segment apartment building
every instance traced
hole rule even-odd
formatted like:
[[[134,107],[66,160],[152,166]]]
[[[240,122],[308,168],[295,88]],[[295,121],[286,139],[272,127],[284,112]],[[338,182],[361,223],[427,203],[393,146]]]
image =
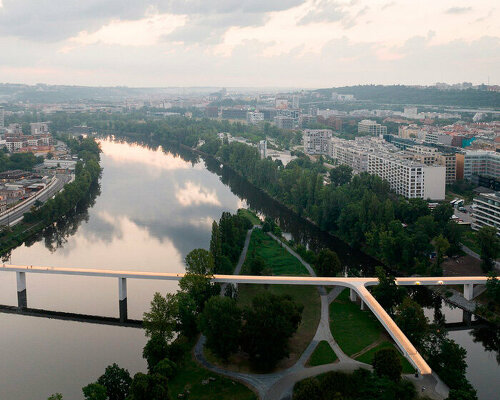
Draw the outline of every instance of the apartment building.
[[[330,141],[332,138],[333,133],[332,130],[324,129],[305,129],[303,132],[304,152],[307,154],[328,154],[329,152]]]
[[[257,148],[259,152],[259,154],[261,159],[265,159],[267,156],[267,140],[262,140],[257,144]]]
[[[257,112],[247,112],[247,114],[246,119],[248,124],[255,125],[259,124],[259,123],[264,121],[264,114],[256,111]]]
[[[387,134],[387,127],[377,123],[376,121],[370,120],[363,120],[358,123],[358,133],[360,134],[364,134],[375,135],[375,136]]]
[[[294,129],[296,125],[295,120],[294,118],[285,116],[277,116],[275,117],[274,118],[274,122],[277,127],[281,129],[290,130]]]
[[[486,176],[494,178],[500,178],[500,153],[492,151],[478,150],[473,151],[467,151],[460,157],[463,164],[463,178],[470,180],[473,175]]]
[[[387,153],[372,153],[368,155],[368,172],[388,181],[392,190],[406,198],[419,198],[435,200],[444,200],[445,196],[445,167],[433,165],[429,166],[404,159],[393,154]]]
[[[474,206],[473,207],[471,227],[472,229],[477,230],[484,226],[489,226],[497,228],[497,234],[500,234],[500,192],[495,192],[493,193],[482,193],[475,197],[473,201]]]
[[[438,151],[438,149],[434,147],[424,146],[408,146],[404,152],[406,159],[417,161],[425,165],[433,165],[437,164],[445,167],[446,171],[446,184],[452,184],[456,179],[456,156],[454,153],[444,154]]]

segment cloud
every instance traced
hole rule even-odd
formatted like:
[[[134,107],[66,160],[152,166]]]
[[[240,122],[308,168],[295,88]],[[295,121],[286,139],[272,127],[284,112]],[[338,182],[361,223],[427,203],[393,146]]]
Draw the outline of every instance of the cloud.
[[[285,10],[301,3],[305,0],[219,0],[215,1],[197,0],[150,0],[145,2],[134,0],[87,0],[83,1],[75,0],[3,0],[3,7],[0,16],[0,34],[39,41],[59,41],[75,36],[82,31],[93,32],[110,23],[111,20],[127,20],[132,21],[144,18],[149,11],[159,14],[190,15],[193,21],[200,21],[205,25],[205,17],[209,19],[215,16],[223,16],[226,22],[225,29],[235,24],[230,20],[237,21],[245,26],[243,15],[247,16],[248,20],[255,20],[262,17],[265,13]]]
[[[308,24],[318,22],[334,22],[342,20],[348,13],[344,10],[344,6],[335,1],[323,0],[315,2],[314,6],[304,17],[299,20],[298,24]]]
[[[472,11],[472,7],[451,7],[444,12],[447,14],[452,14],[456,15],[468,13],[471,11]]]
[[[221,203],[218,198],[215,190],[206,188],[202,186],[191,181],[185,183],[184,188],[177,188],[175,195],[178,201],[182,206],[187,207],[192,205],[209,204],[217,206],[221,206]]]

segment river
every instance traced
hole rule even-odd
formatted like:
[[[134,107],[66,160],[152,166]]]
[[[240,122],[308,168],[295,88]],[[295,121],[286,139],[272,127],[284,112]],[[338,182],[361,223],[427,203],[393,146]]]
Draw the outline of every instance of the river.
[[[96,194],[95,203],[77,213],[66,223],[13,250],[9,262],[13,264],[174,272],[184,271],[183,258],[194,248],[208,248],[212,221],[218,220],[223,211],[234,211],[248,205],[262,213],[278,219],[283,230],[291,235],[295,241],[306,243],[312,250],[327,246],[337,251],[344,266],[372,269],[375,261],[304,221],[254,188],[231,171],[210,160],[198,160],[191,162],[173,154],[136,145],[105,139],[101,144],[103,151],[101,164],[103,168],[100,194]],[[107,365],[116,362],[132,374],[147,369],[141,354],[146,341],[142,330],[5,314],[0,314],[3,344],[0,348],[0,400],[44,400],[52,393],[61,392],[65,399],[82,399],[81,388],[101,375]],[[116,279],[58,276],[27,275],[28,307],[95,315],[118,316],[118,287]],[[156,290],[164,293],[177,290],[177,283],[128,280],[129,318],[140,319]],[[16,305],[16,283],[14,274],[1,273],[0,278],[0,304]],[[464,345],[479,357],[479,364],[474,363],[476,372],[490,355],[479,343]],[[487,383],[471,374],[470,379],[474,385],[494,386],[491,381]],[[488,362],[484,368],[498,368],[497,364]]]

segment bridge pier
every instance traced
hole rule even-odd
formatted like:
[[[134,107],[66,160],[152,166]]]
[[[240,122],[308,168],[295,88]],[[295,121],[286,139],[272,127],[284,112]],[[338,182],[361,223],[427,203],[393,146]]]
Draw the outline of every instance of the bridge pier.
[[[127,303],[127,283],[126,278],[119,277],[118,279],[119,287],[119,316],[120,322],[126,322],[128,318]]]
[[[464,284],[464,298],[467,300],[472,300],[473,298],[473,289],[474,285],[472,284]]]
[[[366,306],[363,300],[363,299],[360,298],[360,307],[362,311],[363,309],[363,312],[366,308]]]
[[[350,301],[355,302],[356,300],[356,293],[354,289],[351,288],[349,289],[350,293]]]
[[[18,307],[19,309],[23,309],[27,308],[27,301],[26,280],[26,273],[24,272],[18,272],[20,271],[16,272],[17,288]]]
[[[472,313],[468,311],[464,310],[462,310],[463,314],[462,322],[468,326],[470,326],[472,322]]]

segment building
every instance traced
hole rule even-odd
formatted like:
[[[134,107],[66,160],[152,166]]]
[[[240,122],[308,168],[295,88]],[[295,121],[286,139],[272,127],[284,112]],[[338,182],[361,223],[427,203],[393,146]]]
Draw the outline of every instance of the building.
[[[264,114],[256,111],[257,112],[247,112],[247,117],[246,115],[247,122],[248,124],[255,125],[259,124],[259,123],[264,121]]]
[[[474,198],[472,210],[472,218],[471,229],[478,230],[484,226],[489,226],[497,228],[497,234],[500,234],[500,192],[495,192],[493,193],[482,193]]]
[[[0,108],[0,130],[1,132],[4,128],[4,110],[1,106]]]
[[[219,108],[216,106],[207,106],[205,109],[205,116],[208,118],[218,118],[219,116]]]
[[[466,179],[471,180],[472,176],[475,175],[485,176],[495,178],[500,178],[500,153],[492,151],[478,150],[473,150],[469,151],[466,151],[463,157],[463,178]]]
[[[375,121],[369,120],[363,120],[358,123],[358,133],[361,134],[378,135],[382,135],[387,134],[387,127],[377,123]]]
[[[277,116],[275,117],[274,118],[274,122],[277,127],[281,129],[290,130],[294,129],[296,125],[295,120],[294,118],[285,116]]]
[[[247,111],[246,109],[234,108],[223,108],[221,112],[221,116],[223,119],[227,119],[231,120],[236,119],[241,119],[245,120],[247,115]]]
[[[49,127],[47,122],[38,122],[36,123],[30,123],[31,134],[32,136],[49,134]]]
[[[333,132],[327,129],[305,129],[303,132],[304,152],[307,154],[329,154],[329,147]]]
[[[267,156],[267,140],[260,140],[257,146],[259,153],[261,159],[265,159]]]
[[[444,166],[426,166],[423,164],[412,161],[406,160],[389,153],[377,153],[368,154],[368,172],[378,176],[387,181],[394,192],[407,198],[418,198],[436,200],[444,200],[445,196],[445,181],[446,171]]]
[[[292,98],[292,107],[293,109],[297,109],[299,108],[300,100],[300,96],[296,95],[293,95]]]
[[[437,164],[444,166],[446,170],[446,183],[447,185],[451,184],[456,181],[456,154],[448,153],[446,154],[439,154],[437,157]]]
[[[53,159],[45,159],[43,165],[44,163],[44,167],[49,168],[53,168],[70,169],[70,170],[75,168],[77,161],[73,160]]]

